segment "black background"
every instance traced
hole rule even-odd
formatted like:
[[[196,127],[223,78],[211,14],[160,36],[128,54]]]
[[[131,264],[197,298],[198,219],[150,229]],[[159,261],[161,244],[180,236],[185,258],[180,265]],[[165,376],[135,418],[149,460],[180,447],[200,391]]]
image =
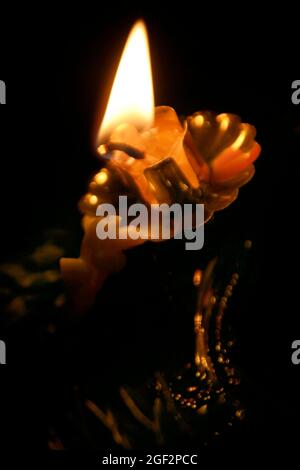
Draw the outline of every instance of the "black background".
[[[60,8],[18,10],[18,14],[9,13],[0,34],[0,78],[7,84],[7,105],[0,108],[0,158],[1,244],[2,258],[6,259],[36,242],[43,228],[79,226],[76,203],[85,190],[88,177],[98,165],[94,150],[94,141],[121,51],[132,23],[142,15],[146,21],[150,37],[156,104],[169,104],[180,114],[189,114],[200,109],[237,113],[245,121],[256,125],[263,152],[256,165],[257,173],[253,181],[242,190],[238,201],[225,211],[219,214],[208,231],[213,240],[204,259],[228,241],[237,242],[250,238],[254,243],[251,272],[237,325],[243,366],[251,378],[260,400],[260,420],[249,428],[249,446],[254,449],[278,445],[290,448],[298,437],[297,424],[300,417],[298,376],[300,369],[291,364],[291,343],[300,337],[298,295],[298,177],[300,141],[300,108],[291,103],[291,84],[297,75],[285,80],[279,75],[284,69],[276,43],[264,27],[262,40],[253,41],[258,23],[244,24],[245,16],[237,18],[234,28],[226,22],[215,24],[215,12],[205,16],[191,6],[182,13],[174,5],[166,12],[142,8],[116,8],[109,12],[101,9],[73,7],[63,12]],[[44,353],[34,332],[19,332],[10,344],[14,351],[8,349],[8,365],[1,369],[2,404],[8,413],[8,427],[3,429],[8,441],[16,447],[22,446],[39,450],[45,448],[48,416],[52,411],[52,392],[58,387],[49,388],[49,374],[58,380],[66,374],[70,382],[91,376],[100,359],[94,355],[106,350],[111,339],[91,348],[79,358],[75,350],[73,359]],[[126,274],[118,279],[116,286],[108,286],[108,293],[116,289],[122,289],[107,315],[115,315],[120,307],[128,310],[133,303],[134,316],[131,321],[134,326],[142,300],[147,299],[145,319],[152,315],[153,330],[160,323],[163,307],[157,311],[153,307],[164,300],[164,274],[151,286],[151,278],[158,266],[151,266],[147,275],[142,261],[147,262],[151,247],[140,252],[141,259],[130,254]],[[185,269],[192,270],[199,262],[192,256],[173,255],[177,247],[159,248],[159,268],[175,273]],[[134,348],[142,346],[138,343],[128,348],[128,361],[116,382],[121,382],[125,373],[135,375],[132,359],[137,368],[136,377],[143,376]],[[135,276],[138,268],[146,282],[137,281],[138,297],[128,296],[130,277]],[[174,308],[175,321],[181,321],[180,304]],[[164,347],[163,329],[156,348]],[[187,333],[183,332],[183,350],[188,346]],[[159,358],[158,354],[147,365],[151,369]],[[88,338],[80,338],[79,344],[86,344],[91,337],[86,333]],[[180,295],[185,296],[189,289],[184,285]],[[139,327],[147,321],[139,318]],[[272,61],[272,52],[279,55]]]

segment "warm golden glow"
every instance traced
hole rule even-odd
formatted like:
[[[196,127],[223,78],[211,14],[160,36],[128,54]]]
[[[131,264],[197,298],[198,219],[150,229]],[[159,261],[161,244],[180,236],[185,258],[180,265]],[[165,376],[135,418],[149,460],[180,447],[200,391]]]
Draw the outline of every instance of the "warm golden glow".
[[[238,150],[243,144],[244,143],[247,136],[247,127],[244,125],[242,125],[242,129],[239,135],[235,141],[231,146],[234,150]]]
[[[197,413],[201,415],[205,415],[206,414],[208,409],[208,405],[206,404],[202,406],[197,410]]]
[[[107,150],[106,145],[103,145],[103,144],[99,146],[98,151],[101,156],[104,156],[107,152]]]
[[[134,125],[140,130],[145,130],[152,126],[154,118],[154,100],[150,56],[147,33],[145,25],[143,21],[137,21],[133,27],[127,40],[115,78],[107,107],[99,133],[99,142],[105,142],[113,130],[119,125],[125,123],[129,123]]]
[[[226,132],[228,129],[230,123],[230,119],[228,115],[224,113],[225,114],[218,115],[216,119],[220,124],[220,128],[222,132]]]
[[[94,176],[96,177],[94,178],[97,184],[102,185],[106,183],[108,179],[108,177],[107,172],[106,172],[103,170]]]
[[[90,204],[95,205],[98,203],[98,199],[96,195],[91,195],[90,198]]]
[[[205,120],[203,115],[200,114],[198,115],[194,118],[194,124],[198,127],[202,127],[203,123],[204,125]]]
[[[199,286],[201,284],[202,276],[202,271],[198,269],[197,269],[194,274],[193,281],[194,286]]]

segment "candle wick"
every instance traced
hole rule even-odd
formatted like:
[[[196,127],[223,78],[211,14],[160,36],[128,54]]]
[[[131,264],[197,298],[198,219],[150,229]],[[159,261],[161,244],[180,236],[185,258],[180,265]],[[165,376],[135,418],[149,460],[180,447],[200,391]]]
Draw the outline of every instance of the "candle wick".
[[[140,150],[130,145],[123,143],[113,142],[109,142],[102,147],[104,147],[102,151],[101,152],[101,156],[105,156],[105,154],[107,154],[113,151],[118,150],[123,152],[135,159],[144,159],[145,157],[145,153]]]

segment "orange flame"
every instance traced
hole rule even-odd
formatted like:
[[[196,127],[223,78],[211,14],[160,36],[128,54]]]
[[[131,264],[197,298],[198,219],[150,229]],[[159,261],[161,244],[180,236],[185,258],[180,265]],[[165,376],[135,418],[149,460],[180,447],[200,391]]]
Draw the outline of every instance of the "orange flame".
[[[126,123],[135,125],[140,130],[146,130],[152,126],[154,119],[154,99],[150,56],[147,32],[144,22],[140,20],[135,23],[132,29],[127,40],[117,71],[104,117],[99,132],[99,143],[106,141],[111,133],[118,125]]]

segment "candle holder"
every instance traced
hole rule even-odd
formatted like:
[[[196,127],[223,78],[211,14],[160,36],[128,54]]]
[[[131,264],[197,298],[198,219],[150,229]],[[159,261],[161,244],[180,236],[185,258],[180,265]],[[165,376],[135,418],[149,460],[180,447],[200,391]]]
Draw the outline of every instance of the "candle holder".
[[[145,162],[140,172],[144,176],[148,190],[158,203],[179,203],[183,204],[187,203],[204,204],[206,221],[217,211],[223,209],[232,203],[237,197],[239,188],[251,180],[255,171],[253,163],[258,157],[260,152],[260,145],[255,141],[256,131],[254,126],[242,123],[238,116],[224,113],[217,115],[211,112],[197,112],[182,122],[183,146],[188,162],[199,184],[191,183],[186,171],[186,161],[185,166],[178,160],[177,156],[167,155],[154,161],[150,159],[149,165]],[[79,204],[82,214],[95,217],[97,205],[106,202],[116,205],[119,195],[127,195],[131,203],[140,202],[148,205],[154,198],[147,196],[147,191],[141,192],[135,177],[134,162],[129,170],[124,163],[125,159],[136,159],[138,165],[141,159],[148,160],[140,150],[120,144],[110,144],[99,148],[100,158],[110,160],[106,167],[93,177],[89,185],[88,192],[81,200]],[[156,115],[169,114],[168,118],[178,125],[177,118],[171,108],[162,107],[156,109]],[[115,157],[114,152],[122,153],[123,161],[119,157]]]
[[[98,147],[100,158],[107,163],[105,168],[95,174],[89,184],[88,193],[80,200],[79,207],[83,215],[82,224],[85,232],[79,259],[61,259],[62,275],[69,289],[74,305],[79,312],[86,311],[93,303],[97,292],[109,275],[122,269],[126,261],[124,251],[145,242],[147,237],[142,237],[133,240],[128,237],[116,240],[98,240],[96,233],[97,224],[101,218],[96,215],[97,207],[104,203],[111,203],[116,209],[116,218],[119,214],[117,204],[119,196],[127,196],[129,204],[142,203],[147,206],[154,204],[204,204],[204,222],[208,221],[214,213],[227,207],[237,198],[240,187],[250,181],[255,171],[253,163],[259,156],[261,149],[259,144],[255,141],[256,131],[252,125],[243,123],[237,115],[223,113],[218,115],[211,112],[198,112],[180,121],[172,108],[164,106],[156,108],[153,128],[140,134],[133,125],[124,125],[117,127],[106,144]],[[174,221],[171,219],[171,233],[175,234]]]

